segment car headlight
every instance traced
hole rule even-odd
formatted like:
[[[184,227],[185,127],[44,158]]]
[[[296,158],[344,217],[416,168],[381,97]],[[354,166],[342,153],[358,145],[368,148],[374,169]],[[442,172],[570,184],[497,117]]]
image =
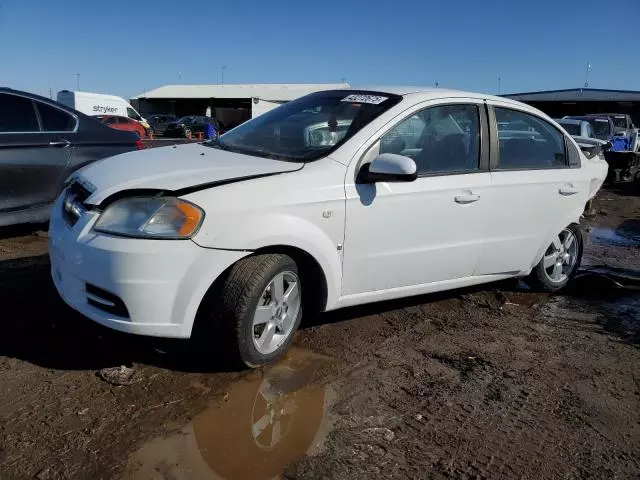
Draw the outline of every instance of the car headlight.
[[[188,239],[196,233],[205,217],[202,209],[192,203],[173,197],[134,197],[120,200],[107,207],[94,226],[94,230],[105,233],[142,238],[167,239]]]

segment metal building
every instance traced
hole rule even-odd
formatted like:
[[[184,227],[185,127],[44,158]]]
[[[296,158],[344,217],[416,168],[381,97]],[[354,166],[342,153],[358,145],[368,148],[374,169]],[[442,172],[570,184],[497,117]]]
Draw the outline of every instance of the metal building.
[[[348,88],[349,84],[343,83],[335,84],[227,84],[205,85],[166,85],[150,91],[144,92],[132,98],[131,103],[144,116],[152,114],[171,114],[176,116],[195,115],[204,115],[209,109],[218,119],[226,125],[238,124],[267,111],[278,105],[310,93],[323,90]]]
[[[529,104],[543,111],[552,117],[561,117],[565,115],[581,115],[591,113],[619,113],[630,114],[633,118],[636,125],[640,124],[640,91],[615,90],[584,88],[556,90],[509,94],[502,96]]]

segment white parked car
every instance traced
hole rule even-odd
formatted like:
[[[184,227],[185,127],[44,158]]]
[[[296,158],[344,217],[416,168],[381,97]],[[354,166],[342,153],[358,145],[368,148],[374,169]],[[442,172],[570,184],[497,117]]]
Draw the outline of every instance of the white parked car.
[[[162,337],[190,338],[196,322],[216,338],[223,338],[237,359],[252,367],[272,361],[286,351],[305,311],[337,309],[343,307],[524,276],[546,290],[563,288],[578,268],[582,253],[582,237],[577,225],[587,201],[594,196],[606,177],[607,164],[598,157],[589,160],[553,120],[532,107],[503,98],[446,90],[410,87],[369,90],[337,90],[314,93],[281,106],[238,127],[212,142],[153,149],[116,156],[86,167],[70,178],[54,208],[50,225],[51,275],[62,298],[75,309],[103,325],[125,332]]]

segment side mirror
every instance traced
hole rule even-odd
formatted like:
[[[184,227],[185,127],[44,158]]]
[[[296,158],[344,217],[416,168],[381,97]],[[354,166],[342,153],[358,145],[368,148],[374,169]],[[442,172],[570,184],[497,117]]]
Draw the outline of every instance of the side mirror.
[[[358,183],[389,182],[409,182],[414,181],[417,177],[417,167],[415,161],[408,157],[402,155],[387,153],[376,156],[370,164],[366,164],[361,167],[358,177]]]

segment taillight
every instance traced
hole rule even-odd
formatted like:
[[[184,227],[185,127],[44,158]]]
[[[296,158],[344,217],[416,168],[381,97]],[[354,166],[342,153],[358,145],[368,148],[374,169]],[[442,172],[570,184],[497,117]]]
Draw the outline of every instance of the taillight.
[[[141,139],[138,139],[135,143],[135,145],[137,150],[141,150],[145,148],[144,145],[144,144]]]

